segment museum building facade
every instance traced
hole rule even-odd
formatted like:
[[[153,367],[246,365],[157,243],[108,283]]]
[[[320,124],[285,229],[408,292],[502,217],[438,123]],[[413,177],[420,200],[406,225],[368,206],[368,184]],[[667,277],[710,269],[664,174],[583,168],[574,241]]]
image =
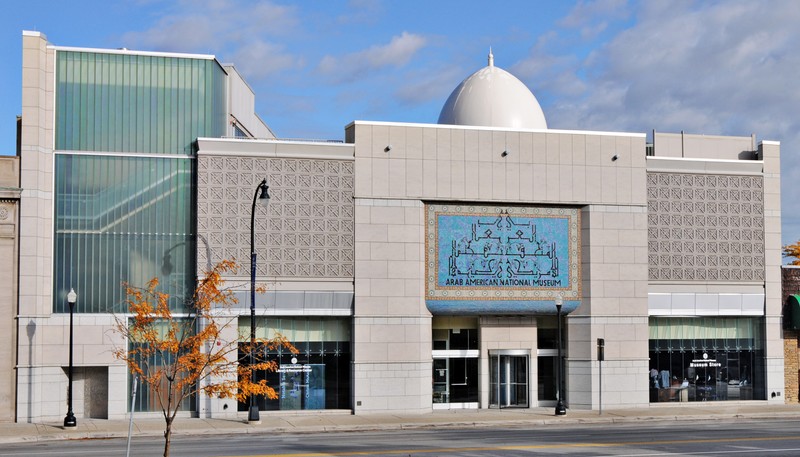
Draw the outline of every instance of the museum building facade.
[[[353,121],[344,128],[344,141],[280,141],[253,112],[254,95],[233,66],[220,64],[213,56],[70,48],[51,45],[40,32],[24,32],[19,274],[15,420],[44,422],[63,417],[66,391],[67,291],[76,290],[77,416],[119,418],[128,414],[131,378],[125,365],[112,358],[112,347],[127,344],[111,331],[117,315],[124,315],[122,281],[139,284],[157,276],[181,313],[181,298],[209,266],[226,258],[249,263],[252,191],[266,178],[272,202],[253,216],[258,283],[267,286],[254,302],[256,336],[286,335],[300,353],[270,352],[282,369],[262,375],[280,391],[278,400],[258,399],[260,410],[349,410],[357,413],[398,411],[423,413],[442,408],[491,408],[553,406],[559,395],[572,409],[642,407],[665,401],[783,401],[784,369],[781,333],[779,143],[746,137],[653,133],[650,143],[644,133],[550,130],[535,96],[517,78],[490,62],[458,85],[444,105],[437,124]],[[226,277],[240,301],[231,311],[242,334],[251,328],[248,270]],[[238,416],[248,408],[225,399],[195,398],[183,407],[203,417]],[[155,409],[145,389],[137,399],[136,412]]]

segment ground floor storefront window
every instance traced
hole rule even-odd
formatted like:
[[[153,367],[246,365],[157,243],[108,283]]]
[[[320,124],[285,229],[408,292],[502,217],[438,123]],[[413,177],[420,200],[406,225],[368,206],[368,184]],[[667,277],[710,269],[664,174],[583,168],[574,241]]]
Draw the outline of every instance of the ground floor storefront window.
[[[128,401],[128,411],[139,412],[159,412],[163,409],[162,405],[166,405],[171,394],[175,401],[180,391],[174,388],[173,392],[169,392],[170,384],[165,375],[158,378],[158,384],[143,382],[134,375],[128,377],[128,392],[134,394],[134,400],[132,406]],[[133,338],[128,338],[128,350],[138,366],[143,367],[147,376],[152,375],[160,371],[167,371],[176,364],[176,355],[167,351],[153,349],[148,343],[138,342]],[[196,395],[192,394],[182,399],[176,409],[180,411],[196,411]],[[159,339],[164,339],[170,328],[168,321],[161,321],[153,324],[153,328],[159,333]],[[193,332],[190,320],[175,318],[174,323],[186,326],[182,328]],[[129,320],[129,329],[133,321]]]
[[[256,320],[257,338],[270,338],[279,333],[289,339],[300,353],[294,354],[285,349],[270,351],[260,351],[257,357],[278,361],[279,367],[277,372],[260,372],[256,374],[255,381],[263,379],[277,391],[279,398],[274,400],[259,396],[256,402],[260,410],[283,410],[350,409],[350,395],[351,381],[350,322],[349,318],[321,317],[305,317],[273,318],[261,317]],[[250,334],[250,318],[241,318],[238,331]],[[247,363],[249,354],[240,348],[239,359]],[[244,402],[238,405],[238,411],[247,411],[250,403]]]
[[[649,347],[650,369],[647,375],[650,388],[650,402],[724,401],[729,400],[762,400],[766,398],[765,389],[764,322],[762,317],[649,317]]]

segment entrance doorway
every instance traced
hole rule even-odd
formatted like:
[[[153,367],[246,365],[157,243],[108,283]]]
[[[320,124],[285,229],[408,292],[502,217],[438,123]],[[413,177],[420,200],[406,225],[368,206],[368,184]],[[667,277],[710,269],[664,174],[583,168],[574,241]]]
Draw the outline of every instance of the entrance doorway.
[[[511,407],[524,408],[529,407],[529,394],[530,390],[529,379],[529,370],[530,350],[492,350],[490,354],[490,407],[499,408],[507,408]]]
[[[555,406],[557,398],[556,372],[558,359],[557,354],[557,350],[543,349],[539,349],[537,353],[537,367],[538,377],[537,381],[539,406]]]
[[[433,397],[434,409],[444,408],[449,409],[478,408],[478,357],[448,357],[446,358],[434,358],[433,363]]]
[[[477,321],[463,319],[457,322],[451,320],[446,324],[464,326],[460,328],[439,329],[433,328],[433,348],[432,352],[433,366],[432,380],[433,384],[433,409],[477,409],[479,405],[479,355],[478,332],[477,328],[463,328],[477,326]]]

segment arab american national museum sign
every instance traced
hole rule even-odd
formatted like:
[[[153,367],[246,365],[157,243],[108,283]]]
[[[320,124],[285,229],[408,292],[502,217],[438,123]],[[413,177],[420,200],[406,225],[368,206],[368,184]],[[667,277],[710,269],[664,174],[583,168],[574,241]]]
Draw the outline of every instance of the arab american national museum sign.
[[[560,295],[568,312],[578,306],[580,298],[580,213],[578,208],[552,207],[426,204],[426,302],[432,313],[447,314],[519,313],[552,314],[554,300]]]

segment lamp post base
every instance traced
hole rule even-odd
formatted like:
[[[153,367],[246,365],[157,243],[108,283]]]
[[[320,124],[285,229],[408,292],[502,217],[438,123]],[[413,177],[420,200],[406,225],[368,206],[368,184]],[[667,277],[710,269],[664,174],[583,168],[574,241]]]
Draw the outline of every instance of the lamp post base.
[[[560,400],[559,400],[556,405],[555,410],[555,415],[557,416],[561,416],[566,415],[567,412],[564,403]]]
[[[77,421],[72,411],[69,411],[64,420],[64,427],[76,427],[77,425]]]
[[[249,407],[248,418],[248,423],[251,424],[260,424],[261,422],[259,414],[259,410],[258,406],[254,405],[253,405]]]

